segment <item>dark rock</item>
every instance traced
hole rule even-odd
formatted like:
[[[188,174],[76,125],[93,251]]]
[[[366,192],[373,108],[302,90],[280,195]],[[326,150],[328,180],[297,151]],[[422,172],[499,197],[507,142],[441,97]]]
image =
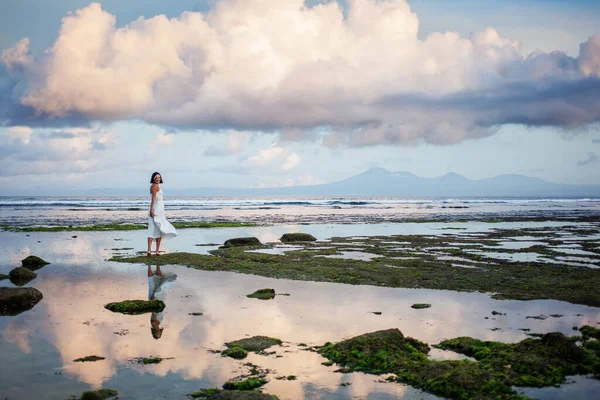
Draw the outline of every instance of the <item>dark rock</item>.
[[[286,243],[295,242],[301,242],[316,241],[317,239],[313,236],[309,234],[305,233],[287,233],[282,235],[282,236],[279,241]]]
[[[81,400],[102,400],[117,396],[118,394],[119,393],[115,390],[109,389],[102,389],[98,390],[84,392],[81,396]]]
[[[29,269],[24,267],[18,267],[16,268],[15,268],[9,272],[9,277],[16,280],[23,279],[31,280],[37,277],[37,274]]]
[[[224,390],[217,393],[213,394],[205,398],[208,400],[277,400],[278,398],[276,396],[257,392],[247,391]]]
[[[492,310],[492,315],[506,315],[502,313],[494,310],[493,312]]]
[[[50,264],[51,263],[47,262],[39,257],[31,255],[22,260],[22,267],[24,267],[31,270],[36,270],[41,268],[46,265]]]
[[[13,316],[33,308],[43,297],[42,293],[38,290],[34,288],[12,288],[0,287],[0,315],[5,316],[9,315]]]
[[[547,316],[543,315],[538,315],[540,316],[526,316],[526,319],[532,319],[543,320],[547,319]]]
[[[191,312],[193,313],[188,313],[188,315],[196,316],[200,316],[205,315],[201,312]]]
[[[256,291],[251,294],[248,294],[247,297],[252,298],[256,298],[262,300],[268,300],[273,299],[276,295],[275,290],[270,288],[263,288],[265,289],[260,289]]]
[[[265,336],[254,336],[254,337],[242,339],[226,343],[225,345],[230,348],[235,347],[239,347],[247,351],[256,352],[263,351],[268,348],[275,345],[281,345],[281,340],[276,338],[272,338]]]
[[[431,306],[431,304],[421,303],[416,303],[411,306],[411,308],[415,309],[419,309],[430,308]]]
[[[35,278],[11,278],[10,280],[13,285],[20,287],[24,286],[28,283],[34,279]]]
[[[165,305],[161,300],[126,300],[121,302],[115,302],[107,304],[104,307],[109,310],[115,312],[127,314],[138,314],[150,312],[160,312],[164,309]]]
[[[254,246],[261,245],[261,242],[255,237],[242,237],[240,238],[235,238],[229,239],[224,243],[224,247],[228,247],[249,246]]]

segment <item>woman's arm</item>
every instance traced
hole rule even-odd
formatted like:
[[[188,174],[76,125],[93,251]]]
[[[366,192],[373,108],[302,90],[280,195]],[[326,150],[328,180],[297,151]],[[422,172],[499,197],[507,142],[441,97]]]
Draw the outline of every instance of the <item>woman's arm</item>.
[[[154,217],[154,210],[153,212],[155,198],[158,191],[158,184],[152,184],[151,188],[151,192],[152,198],[151,196],[150,215],[153,219]]]

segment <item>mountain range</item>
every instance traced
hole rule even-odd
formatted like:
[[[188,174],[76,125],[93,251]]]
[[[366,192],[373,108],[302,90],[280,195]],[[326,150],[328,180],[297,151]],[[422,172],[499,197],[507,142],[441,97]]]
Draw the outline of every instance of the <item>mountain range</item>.
[[[578,185],[553,183],[537,178],[520,175],[510,174],[477,180],[468,179],[455,173],[451,173],[435,178],[423,178],[406,171],[391,172],[381,168],[372,168],[362,173],[343,180],[330,183],[315,185],[253,189],[209,188],[168,189],[169,196],[326,196],[398,196],[421,197],[553,197],[600,198],[600,185]],[[87,194],[105,195],[145,195],[148,188],[144,188],[142,193],[124,193],[123,189],[99,189]]]

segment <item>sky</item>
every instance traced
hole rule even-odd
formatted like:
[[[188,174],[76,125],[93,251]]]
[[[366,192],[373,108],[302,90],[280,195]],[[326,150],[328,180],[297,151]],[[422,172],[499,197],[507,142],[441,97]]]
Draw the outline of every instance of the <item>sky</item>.
[[[319,184],[341,180],[376,166],[430,178],[454,172],[474,180],[505,174],[521,174],[558,183],[600,184],[600,2],[551,0],[454,0],[305,0],[109,0],[98,2],[78,0],[0,0],[0,195],[73,193],[92,188],[147,188],[152,171],[160,171],[168,188],[224,187],[249,188]]]

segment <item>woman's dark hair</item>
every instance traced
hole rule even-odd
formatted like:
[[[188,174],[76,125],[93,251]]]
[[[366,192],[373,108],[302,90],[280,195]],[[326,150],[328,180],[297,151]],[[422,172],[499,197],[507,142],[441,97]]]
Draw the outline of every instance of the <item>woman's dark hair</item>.
[[[154,179],[156,175],[160,175],[161,177],[160,181],[161,185],[163,183],[162,176],[159,172],[154,172],[151,177],[150,183],[154,183]]]

